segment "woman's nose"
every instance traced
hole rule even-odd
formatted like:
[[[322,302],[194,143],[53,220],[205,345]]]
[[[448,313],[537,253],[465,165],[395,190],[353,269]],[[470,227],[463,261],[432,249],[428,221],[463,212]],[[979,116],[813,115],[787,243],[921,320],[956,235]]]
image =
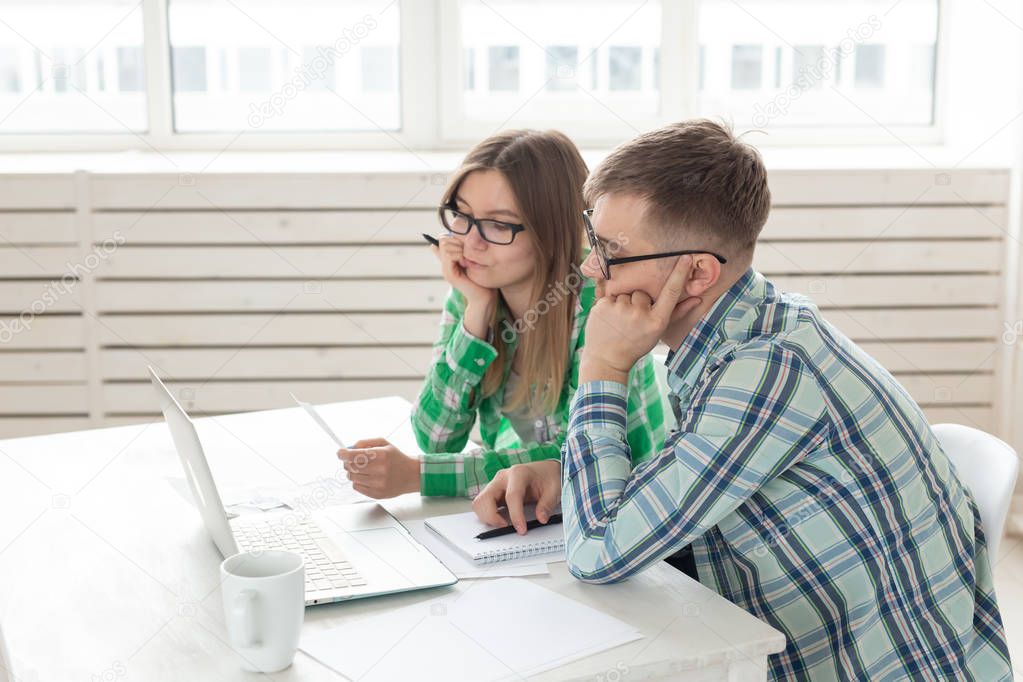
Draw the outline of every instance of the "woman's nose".
[[[603,274],[598,264],[596,253],[592,250],[584,260],[581,267],[583,274],[590,279],[599,280],[603,280]]]
[[[481,236],[478,226],[473,225],[464,237],[464,244],[474,250],[481,251],[486,249],[488,244]]]

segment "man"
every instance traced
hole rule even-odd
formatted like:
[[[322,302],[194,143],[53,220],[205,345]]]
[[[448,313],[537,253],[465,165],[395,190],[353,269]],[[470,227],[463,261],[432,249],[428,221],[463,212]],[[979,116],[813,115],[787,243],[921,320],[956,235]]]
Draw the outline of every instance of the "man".
[[[620,581],[690,545],[700,581],[787,635],[787,648],[769,659],[773,679],[1011,679],[1011,666],[992,582],[991,566],[976,504],[957,479],[919,407],[890,374],[827,321],[807,298],[781,293],[750,265],[771,201],[760,154],[714,122],[693,120],[646,133],[614,151],[587,180],[585,193],[593,210],[586,223],[594,248],[585,266],[602,296],[592,309],[562,460],[516,466],[493,481],[473,503],[482,520],[501,524],[497,506],[505,503],[515,525],[523,533],[522,501],[538,500],[538,518],[544,522],[561,495],[570,571],[583,581],[599,583]],[[632,470],[625,435],[625,378],[632,365],[660,341],[671,349],[667,362],[670,399],[677,423],[660,453]],[[606,259],[602,246],[614,234],[618,257]]]

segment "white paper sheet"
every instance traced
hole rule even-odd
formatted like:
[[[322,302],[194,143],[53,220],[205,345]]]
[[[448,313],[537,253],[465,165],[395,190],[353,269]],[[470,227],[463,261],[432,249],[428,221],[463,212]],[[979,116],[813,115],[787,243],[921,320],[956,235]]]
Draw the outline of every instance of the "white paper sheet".
[[[303,637],[298,648],[348,678],[368,682],[410,678],[420,682],[467,679],[483,682],[527,677],[644,637],[635,627],[523,579],[507,578],[474,584],[461,593],[405,607]]]
[[[538,557],[530,557],[487,565],[477,565],[463,554],[452,547],[435,533],[427,529],[423,520],[402,522],[411,535],[422,544],[455,575],[461,579],[540,575],[549,573],[546,561],[540,561]],[[550,555],[555,561],[558,555]],[[565,560],[562,554],[561,560]]]

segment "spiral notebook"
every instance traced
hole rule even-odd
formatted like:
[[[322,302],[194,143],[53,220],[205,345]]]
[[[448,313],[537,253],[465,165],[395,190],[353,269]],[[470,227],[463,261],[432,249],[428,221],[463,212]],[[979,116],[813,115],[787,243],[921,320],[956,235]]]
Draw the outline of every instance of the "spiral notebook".
[[[563,524],[555,524],[535,528],[522,535],[514,533],[484,540],[475,539],[477,535],[493,528],[480,521],[474,512],[469,512],[432,517],[425,520],[426,527],[443,538],[451,545],[479,564],[487,564],[525,557],[561,554],[543,558],[553,562],[564,558],[565,541]],[[535,518],[532,508],[526,508],[526,520]]]

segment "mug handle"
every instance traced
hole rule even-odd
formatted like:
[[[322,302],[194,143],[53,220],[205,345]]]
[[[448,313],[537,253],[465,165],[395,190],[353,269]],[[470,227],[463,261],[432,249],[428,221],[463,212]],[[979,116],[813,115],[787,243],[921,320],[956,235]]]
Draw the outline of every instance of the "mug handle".
[[[231,612],[235,627],[230,630],[235,633],[234,640],[235,645],[241,647],[250,647],[258,645],[257,627],[254,603],[258,597],[258,593],[251,589],[243,589],[235,596]]]

